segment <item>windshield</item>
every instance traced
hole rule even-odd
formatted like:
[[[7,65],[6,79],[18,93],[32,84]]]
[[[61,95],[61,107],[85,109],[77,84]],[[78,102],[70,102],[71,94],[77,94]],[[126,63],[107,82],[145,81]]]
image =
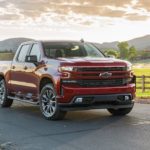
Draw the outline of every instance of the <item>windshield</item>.
[[[87,43],[71,42],[45,42],[44,44],[43,42],[44,51],[46,56],[52,58],[56,58],[60,57],[64,58],[73,57],[104,57],[104,55],[95,47],[91,44]]]

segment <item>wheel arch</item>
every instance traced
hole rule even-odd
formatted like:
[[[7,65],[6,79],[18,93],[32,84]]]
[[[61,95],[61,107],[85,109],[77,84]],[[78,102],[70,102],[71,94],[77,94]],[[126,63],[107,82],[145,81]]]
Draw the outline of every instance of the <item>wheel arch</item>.
[[[0,73],[0,80],[3,79],[6,81],[4,74]]]
[[[0,79],[4,79],[5,81],[5,78],[3,74],[1,72],[0,75]]]
[[[41,78],[39,85],[39,91],[41,91],[44,85],[47,85],[45,84],[50,83],[54,85],[55,86],[54,82],[52,78],[48,76],[45,76]]]

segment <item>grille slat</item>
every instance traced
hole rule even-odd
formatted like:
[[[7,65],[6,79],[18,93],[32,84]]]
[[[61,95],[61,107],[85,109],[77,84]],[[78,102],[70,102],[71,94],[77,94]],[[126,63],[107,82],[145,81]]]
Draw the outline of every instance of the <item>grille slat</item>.
[[[99,71],[126,71],[126,67],[80,67],[82,68],[78,67],[80,68],[76,68],[76,71],[79,72],[93,72],[96,71],[94,72]]]
[[[69,84],[73,85],[77,85],[81,87],[106,87],[110,86],[108,87],[122,86],[126,84],[127,83],[127,79],[103,79],[99,80],[63,80],[62,83],[64,84],[71,85]]]
[[[113,79],[109,80],[80,80],[77,82],[79,86],[86,87],[100,87],[115,86],[121,86],[125,84],[125,79]]]

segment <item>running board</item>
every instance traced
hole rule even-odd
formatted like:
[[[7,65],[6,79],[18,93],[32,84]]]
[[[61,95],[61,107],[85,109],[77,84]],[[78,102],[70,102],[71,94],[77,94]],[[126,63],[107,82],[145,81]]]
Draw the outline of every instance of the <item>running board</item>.
[[[11,99],[22,102],[34,105],[39,105],[39,102],[33,102],[29,100],[17,98],[18,97],[6,96],[10,99]]]

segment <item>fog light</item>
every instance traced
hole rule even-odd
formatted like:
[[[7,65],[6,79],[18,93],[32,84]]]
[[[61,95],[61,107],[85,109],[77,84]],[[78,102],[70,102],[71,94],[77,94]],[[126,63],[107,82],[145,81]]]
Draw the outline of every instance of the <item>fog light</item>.
[[[76,98],[75,103],[82,103],[83,102],[83,98]]]
[[[130,96],[125,96],[124,99],[126,101],[130,100]]]

